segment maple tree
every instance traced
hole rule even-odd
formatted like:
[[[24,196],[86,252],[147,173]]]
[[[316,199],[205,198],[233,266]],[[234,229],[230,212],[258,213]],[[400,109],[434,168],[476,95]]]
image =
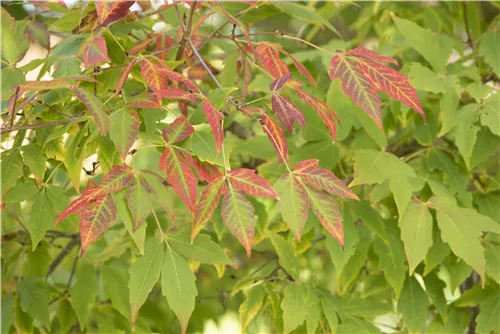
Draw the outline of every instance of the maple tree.
[[[2,228],[2,332],[209,332],[207,321],[235,316],[242,332],[312,333],[419,332],[499,332],[500,224],[498,156],[500,152],[499,63],[500,28],[497,3],[439,3],[432,6],[397,3],[175,1],[171,3],[120,1],[78,2],[70,6],[61,1],[3,2],[1,12],[2,104],[1,202]]]

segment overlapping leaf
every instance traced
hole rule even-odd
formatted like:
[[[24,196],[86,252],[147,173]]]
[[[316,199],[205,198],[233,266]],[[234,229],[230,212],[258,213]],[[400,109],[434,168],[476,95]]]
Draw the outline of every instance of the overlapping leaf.
[[[230,231],[240,242],[246,250],[247,256],[250,258],[253,239],[255,234],[256,219],[254,215],[255,209],[245,195],[232,185],[229,185],[226,190],[222,203],[222,212],[223,223],[227,226]]]
[[[175,218],[174,211],[171,204],[169,200],[169,194],[167,188],[166,182],[162,177],[155,173],[151,171],[147,170],[142,170],[138,172],[141,178],[140,180],[148,191],[152,192],[151,193],[160,205],[169,215],[172,222],[175,222]]]
[[[165,60],[170,50],[168,49],[172,46],[173,40],[174,39],[165,33],[160,33],[156,35],[156,49],[159,53],[158,52],[158,57]]]
[[[172,185],[175,192],[191,211],[193,211],[196,200],[196,188],[197,180],[186,160],[171,146],[167,146],[160,159],[160,170],[165,170],[167,182]]]
[[[91,39],[86,42],[83,53],[82,57],[85,67],[91,67],[97,65],[102,62],[111,62],[110,58],[108,57],[108,53],[105,39],[101,36],[94,35]]]
[[[116,219],[116,208],[112,196],[106,195],[107,196],[98,197],[93,203],[86,205],[80,213],[80,225],[79,225],[81,240],[81,249],[80,256],[83,256],[88,246],[97,239],[99,235],[100,235],[108,229],[110,223]]]
[[[316,83],[312,75],[303,64],[299,61],[293,56],[284,50],[280,48],[280,52],[291,59],[294,65],[297,69],[299,73],[306,77],[312,85],[316,86]]]
[[[223,145],[224,138],[224,134],[222,126],[222,122],[224,118],[223,114],[215,108],[213,104],[205,97],[203,100],[203,111],[206,116],[207,120],[211,127],[213,132],[216,146],[216,151],[218,155]]]
[[[181,82],[187,87],[192,90],[196,92],[200,92],[200,90],[196,84],[195,84],[190,80],[185,77],[181,74],[172,70],[165,66],[160,72],[161,73],[167,78],[172,81],[177,82]]]
[[[99,187],[95,189],[92,195],[94,197],[98,197],[116,193],[122,189],[131,181],[134,176],[134,171],[129,167],[125,165],[115,165],[111,167],[111,171],[106,174],[103,178],[101,183]]]
[[[279,126],[276,121],[275,121],[270,117],[265,114],[262,114],[262,123],[264,132],[266,133],[274,148],[277,154],[278,159],[279,163],[287,162],[288,157],[288,147],[285,136],[282,130]]]
[[[149,93],[143,93],[128,100],[127,106],[132,106],[138,108],[152,108],[161,109],[161,105],[157,98],[153,95]]]
[[[136,55],[140,53],[146,49],[152,42],[155,38],[155,37],[154,33],[150,34],[145,38],[141,40],[136,43],[129,49],[127,53],[130,55]]]
[[[184,157],[189,163],[196,171],[200,180],[206,181],[210,183],[221,176],[222,174],[217,167],[207,162],[203,162],[196,158],[185,152],[184,153]]]
[[[166,89],[168,84],[168,80],[162,71],[166,67],[157,61],[154,61],[153,58],[143,58],[140,65],[141,69],[141,75],[148,85],[154,92],[159,91]]]
[[[285,128],[290,132],[293,132],[293,127],[294,121],[300,124],[304,129],[306,125],[305,118],[303,113],[299,110],[297,106],[293,104],[290,100],[282,96],[277,94],[272,94],[272,109],[276,114]]]
[[[218,205],[224,186],[225,178],[221,176],[211,182],[201,191],[200,196],[194,207],[194,217],[192,229],[191,234],[191,242],[193,242],[196,236],[202,228],[205,223],[211,218],[214,212]]]
[[[125,196],[127,201],[128,207],[131,213],[133,220],[134,232],[144,223],[144,221],[147,217],[151,211],[152,207],[149,198],[149,188],[148,190],[149,183],[145,181],[142,175],[135,175],[127,186],[127,191]]]
[[[134,66],[139,60],[137,57],[136,59],[134,59],[129,63],[125,69],[121,74],[116,86],[115,95],[116,96],[118,96],[120,93],[131,71]]]
[[[99,98],[93,95],[89,92],[81,88],[77,87],[72,87],[72,89],[77,98],[87,107],[87,109],[95,121],[102,135],[104,135],[108,132],[109,128],[109,119],[104,105]]]
[[[164,140],[168,143],[172,144],[184,140],[190,136],[194,132],[194,128],[189,124],[185,116],[180,116],[173,121],[169,126],[168,129],[163,129],[162,132]]]
[[[261,60],[263,67],[268,70],[271,75],[275,78],[280,78],[290,71],[289,70],[285,63],[281,59],[278,52],[275,48],[281,47],[274,44],[268,43],[259,43],[255,50],[255,54],[257,58]]]
[[[119,20],[124,17],[129,13],[129,8],[135,3],[133,2],[124,0],[114,1],[107,1],[101,0],[96,2],[95,4],[99,21],[104,27],[114,22]]]
[[[340,124],[340,122],[336,114],[327,104],[315,97],[299,89],[296,89],[298,96],[307,104],[316,111],[330,131],[331,136],[335,141],[336,135],[336,127],[335,120]]]
[[[282,88],[287,81],[291,78],[291,73],[289,72],[287,73],[281,77],[277,78],[271,83],[269,88],[270,88],[271,91],[276,91]]]
[[[262,196],[271,198],[278,199],[278,195],[266,179],[261,176],[257,175],[255,170],[243,168],[238,168],[228,172],[228,178],[231,183],[237,188],[241,191],[247,194],[254,196]]]
[[[139,117],[136,111],[130,110],[125,108],[116,111],[109,117],[111,124],[109,131],[110,136],[116,147],[123,161],[124,161],[130,149],[134,143],[139,133],[140,122]]]
[[[172,88],[170,87],[166,87],[166,88],[161,90],[154,93],[155,96],[162,98],[166,98],[170,100],[188,100],[192,101],[196,99],[198,95],[184,90]]]

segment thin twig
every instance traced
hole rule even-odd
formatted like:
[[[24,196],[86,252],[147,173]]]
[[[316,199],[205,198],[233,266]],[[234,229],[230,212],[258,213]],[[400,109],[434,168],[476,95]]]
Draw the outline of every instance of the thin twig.
[[[41,123],[22,125],[18,126],[14,126],[7,128],[1,128],[0,131],[1,134],[10,132],[15,131],[23,130],[36,129],[49,127],[68,124],[82,121],[81,119],[73,118],[72,119],[64,120],[60,120],[51,122]]]
[[[78,233],[73,235],[73,238],[59,254],[54,261],[50,264],[49,269],[46,275],[46,279],[53,273],[58,266],[63,260],[71,251],[75,246],[79,244],[80,240],[79,238],[79,234]]]

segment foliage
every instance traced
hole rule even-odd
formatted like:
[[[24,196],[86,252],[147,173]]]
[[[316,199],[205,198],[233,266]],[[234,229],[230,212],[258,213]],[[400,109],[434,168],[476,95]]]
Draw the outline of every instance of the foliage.
[[[147,1],[83,2],[68,8],[64,2],[3,3],[1,13],[2,103],[1,203],[2,209],[2,332],[202,332],[208,320],[218,321],[235,311],[243,332],[325,333],[398,332],[460,333],[467,329],[481,333],[499,332],[500,238],[499,138],[500,134],[499,67],[500,29],[497,3],[461,2],[416,3],[408,2],[177,2],[154,7]],[[33,45],[43,50],[38,58],[25,60]]]

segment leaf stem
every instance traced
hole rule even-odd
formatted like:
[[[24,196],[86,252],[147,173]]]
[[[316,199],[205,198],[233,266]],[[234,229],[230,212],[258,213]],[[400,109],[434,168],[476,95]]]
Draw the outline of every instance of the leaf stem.
[[[157,216],[154,209],[152,207],[152,212],[155,218],[155,220],[157,224],[159,230],[163,241],[164,239],[165,241],[166,237],[162,229],[161,225]]]

